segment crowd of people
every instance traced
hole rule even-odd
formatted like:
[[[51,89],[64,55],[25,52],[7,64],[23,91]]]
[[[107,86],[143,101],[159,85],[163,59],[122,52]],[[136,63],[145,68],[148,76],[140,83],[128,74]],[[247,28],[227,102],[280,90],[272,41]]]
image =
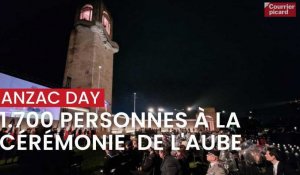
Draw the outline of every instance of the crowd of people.
[[[186,150],[186,146],[190,136],[195,135],[200,144],[201,135],[207,135],[206,141],[209,145],[211,141],[209,136],[214,135],[225,134],[230,135],[232,131],[222,130],[217,132],[201,131],[191,131],[187,129],[175,130],[171,130],[167,132],[161,132],[161,130],[147,129],[148,130],[138,131],[133,135],[126,137],[122,146],[126,149],[121,151],[113,150],[104,150],[105,156],[101,169],[94,172],[94,174],[113,175],[295,175],[300,173],[300,161],[299,159],[300,149],[298,145],[272,143],[270,139],[266,136],[260,135],[244,135],[241,140],[240,151],[234,151],[230,149],[221,151],[216,149],[209,150],[199,149],[201,150],[192,149]],[[42,164],[45,165],[52,164],[47,168],[55,172],[55,166],[61,169],[61,163],[81,161],[72,156],[73,151],[64,151],[52,153],[47,152],[43,154],[32,151],[31,152],[25,151],[21,152],[16,150],[6,151],[0,149],[0,160],[6,160],[16,154],[20,157],[19,163],[26,168],[32,168],[39,164],[39,158],[46,157],[48,162]],[[76,138],[76,136],[84,134],[90,137],[97,132],[93,129],[64,129],[58,130],[54,128],[48,128],[38,127],[33,129],[29,128],[21,134],[25,134],[30,135],[35,134],[40,135],[49,134],[58,135],[65,141],[69,134]],[[137,134],[145,134],[152,137],[156,134],[163,134],[161,150],[155,150],[153,145],[146,151],[138,150]],[[3,128],[0,132],[0,139],[7,134],[14,135],[15,138],[19,134],[17,129],[9,129]],[[176,139],[175,143],[179,150],[172,150],[170,140],[171,135],[175,135]],[[11,144],[16,144],[16,140],[5,139],[4,143],[7,147]],[[36,162],[32,166],[27,166],[28,162]],[[39,173],[46,170],[41,165]],[[86,144],[83,139],[82,145]]]
[[[208,150],[198,150],[194,149],[186,150],[186,144],[190,135],[195,134],[200,140],[200,135],[205,134],[209,135],[214,134],[231,134],[227,131],[213,132],[199,132],[193,133],[188,130],[174,130],[166,133],[160,133],[164,135],[162,140],[163,144],[163,150],[155,151],[153,146],[146,151],[140,151],[137,146],[138,144],[136,138],[133,137],[125,143],[125,151],[113,151],[115,150],[106,151],[106,157],[102,168],[99,174],[110,175],[126,174],[141,175],[214,175],[294,175],[299,174],[300,163],[299,158],[299,146],[293,145],[283,145],[272,143],[271,144],[269,139],[263,136],[245,136],[241,142],[241,151],[224,150],[220,151],[216,149]],[[176,135],[176,144],[179,144],[180,150],[171,150],[169,139],[171,135]],[[210,142],[209,137],[207,137],[207,142]]]
[[[10,174],[48,174],[64,175],[69,174],[81,174],[79,173],[72,173],[75,171],[79,172],[81,170],[75,170],[76,167],[71,167],[75,165],[80,165],[82,161],[82,157],[76,155],[74,150],[65,150],[51,151],[32,149],[34,150],[29,150],[30,145],[28,140],[30,135],[38,135],[41,139],[45,135],[58,135],[61,139],[61,140],[65,141],[69,135],[73,135],[73,139],[80,135],[86,135],[90,137],[96,133],[96,129],[78,129],[70,127],[59,130],[52,127],[46,128],[39,124],[37,128],[28,128],[21,132],[19,128],[11,127],[10,129],[2,128],[0,132],[0,139],[7,135],[11,135],[14,139],[9,139],[7,138],[2,141],[6,148],[18,144],[18,140],[16,139],[18,135],[25,135],[24,143],[21,145],[27,150],[18,150],[16,146],[10,150],[5,150],[0,146],[0,161],[2,162],[2,166],[8,165],[13,163],[18,165],[18,168],[12,173],[7,173]],[[86,144],[84,139],[78,141],[81,146]],[[42,148],[43,143],[45,142],[41,141],[38,145]],[[0,174],[2,174],[1,169],[0,170]]]

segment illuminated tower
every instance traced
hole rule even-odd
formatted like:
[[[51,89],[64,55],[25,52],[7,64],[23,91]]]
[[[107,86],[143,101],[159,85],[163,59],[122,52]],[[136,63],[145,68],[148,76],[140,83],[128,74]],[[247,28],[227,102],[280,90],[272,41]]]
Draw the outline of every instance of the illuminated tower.
[[[88,110],[96,112],[111,111],[112,95],[113,71],[113,56],[119,49],[118,44],[112,41],[112,34],[113,30],[112,17],[101,0],[84,0],[79,5],[76,12],[74,27],[71,33],[70,38],[68,52],[63,85],[64,87],[79,88],[105,88],[105,100],[106,108],[91,108]]]

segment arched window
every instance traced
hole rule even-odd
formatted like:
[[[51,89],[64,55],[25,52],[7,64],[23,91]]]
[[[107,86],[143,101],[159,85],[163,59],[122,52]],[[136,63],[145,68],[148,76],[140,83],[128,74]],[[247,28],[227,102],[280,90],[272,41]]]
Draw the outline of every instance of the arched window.
[[[109,17],[108,13],[104,11],[102,17],[102,23],[107,33],[110,35],[111,28],[110,23]]]
[[[92,5],[88,4],[87,4],[83,6],[81,10],[80,16],[80,20],[83,20],[92,21],[93,7]]]

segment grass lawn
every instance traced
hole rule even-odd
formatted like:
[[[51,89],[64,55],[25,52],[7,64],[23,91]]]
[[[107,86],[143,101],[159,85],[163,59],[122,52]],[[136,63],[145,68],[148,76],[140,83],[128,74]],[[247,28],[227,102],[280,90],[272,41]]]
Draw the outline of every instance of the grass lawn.
[[[99,169],[103,164],[104,157],[105,155],[104,151],[100,150],[100,148],[96,149],[98,150],[92,150],[91,148],[84,151],[75,150],[75,155],[78,156],[82,156],[83,159],[82,164],[81,170],[83,175],[89,175],[93,172]]]

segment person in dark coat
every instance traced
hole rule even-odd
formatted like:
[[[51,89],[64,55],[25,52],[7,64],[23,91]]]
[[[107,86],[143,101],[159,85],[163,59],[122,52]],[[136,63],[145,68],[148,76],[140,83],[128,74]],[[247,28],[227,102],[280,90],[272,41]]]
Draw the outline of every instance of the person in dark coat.
[[[147,151],[149,151],[148,155],[145,151],[145,155],[143,160],[142,163],[142,164],[138,169],[138,171],[132,171],[131,173],[134,175],[160,175],[160,166],[161,164],[160,159],[156,153],[155,152],[153,148],[152,147]]]
[[[133,171],[137,170],[136,164],[137,162],[135,152],[133,150],[133,146],[131,141],[127,141],[126,143],[125,141],[125,149],[122,155],[123,156],[123,160],[125,160],[127,165],[127,167],[128,169]]]
[[[185,148],[185,146],[184,145],[180,145],[180,151],[179,149],[176,153],[176,158],[179,162],[181,167],[181,172],[183,175],[187,174],[187,175],[191,174],[189,167],[189,163],[187,155]]]
[[[141,171],[146,172],[154,172],[152,171],[157,172],[154,174],[158,174],[157,171],[157,169],[159,173],[160,164],[161,162],[160,163],[160,158],[158,156],[155,152],[153,148],[150,148],[149,150],[149,154],[145,159],[141,167],[140,166]]]
[[[270,173],[268,174],[277,175],[287,175],[292,173],[290,172],[288,172],[290,168],[287,168],[283,162],[282,160],[281,162],[279,151],[274,147],[268,147],[265,156],[266,160],[272,163],[272,167],[269,170]]]
[[[165,147],[164,149],[159,151],[159,155],[162,160],[161,167],[160,166],[161,174],[162,175],[178,175],[180,173],[181,169],[181,167],[177,159],[170,155],[171,151],[171,147],[167,146],[169,147]]]
[[[137,140],[132,140],[132,144],[133,148],[132,146],[133,154],[133,163],[135,167],[137,167],[141,166],[141,165],[143,161],[143,157],[144,151],[142,151],[138,149],[138,145]]]

